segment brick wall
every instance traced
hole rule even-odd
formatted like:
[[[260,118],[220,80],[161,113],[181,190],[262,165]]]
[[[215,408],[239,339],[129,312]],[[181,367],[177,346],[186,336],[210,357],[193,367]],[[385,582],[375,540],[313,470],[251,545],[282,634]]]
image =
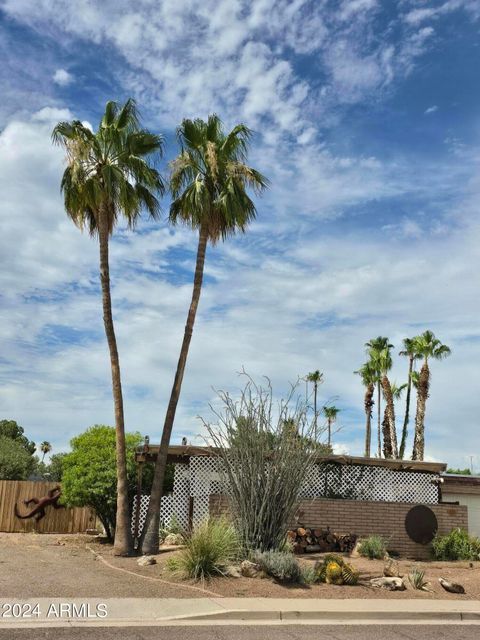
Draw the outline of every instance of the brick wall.
[[[404,526],[406,514],[415,505],[407,503],[377,502],[327,499],[300,500],[295,517],[290,524],[292,529],[301,525],[310,528],[329,528],[337,533],[353,533],[361,537],[373,534],[379,534],[389,539],[388,548],[405,557],[421,560],[430,558],[430,545],[421,545],[410,540]],[[455,527],[468,528],[467,507],[463,505],[439,504],[437,505],[426,505],[433,510],[437,518],[439,534],[445,534]],[[210,500],[210,515],[228,514],[228,501],[224,495],[211,495]]]

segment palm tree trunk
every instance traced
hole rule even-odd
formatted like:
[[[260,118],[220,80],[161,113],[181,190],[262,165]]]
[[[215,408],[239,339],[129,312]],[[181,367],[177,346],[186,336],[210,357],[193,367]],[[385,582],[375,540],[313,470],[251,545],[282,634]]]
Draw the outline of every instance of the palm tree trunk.
[[[393,396],[390,383],[388,378],[385,374],[382,378],[381,383],[384,392],[385,402],[386,404],[383,424],[384,428],[383,432],[384,438],[384,454],[385,458],[398,458],[397,442],[395,424],[395,417]]]
[[[374,388],[374,384],[370,383],[367,388],[365,395],[364,404],[366,416],[366,424],[365,447],[365,456],[370,458],[371,452],[371,423],[373,402]]]
[[[407,388],[406,403],[405,414],[403,426],[402,431],[402,435],[399,454],[399,458],[402,459],[404,458],[406,446],[406,442],[408,435],[408,428],[409,418],[410,404],[412,381],[412,373],[413,369],[414,357],[410,355],[409,361],[408,384]]]
[[[331,444],[331,418],[329,418],[327,419],[328,429],[328,445],[330,448]]]
[[[429,369],[427,361],[425,361],[420,371],[417,395],[417,404],[415,422],[415,433],[412,460],[424,460],[424,430],[426,403],[429,392]]]
[[[109,244],[106,208],[102,205],[99,215],[100,272],[101,280],[104,325],[110,354],[113,398],[114,402],[116,439],[117,493],[116,525],[115,529],[114,554],[123,556],[128,555],[132,552],[132,542],[130,530],[128,496],[128,491],[123,403],[119,359],[112,315],[109,268]]]
[[[315,380],[314,385],[314,439],[316,443],[317,441],[317,417],[318,419],[317,412],[317,383]]]
[[[381,458],[382,456],[381,430],[381,393],[380,380],[377,383],[377,411],[378,423],[377,427],[378,453],[378,457]]]
[[[159,539],[160,511],[163,485],[168,453],[168,449],[183,378],[197,310],[201,292],[208,235],[207,230],[202,228],[199,234],[199,238],[193,289],[191,302],[187,318],[183,340],[163,429],[159,452],[156,460],[151,494],[147,517],[141,541],[141,548],[143,553],[148,554],[158,553]]]

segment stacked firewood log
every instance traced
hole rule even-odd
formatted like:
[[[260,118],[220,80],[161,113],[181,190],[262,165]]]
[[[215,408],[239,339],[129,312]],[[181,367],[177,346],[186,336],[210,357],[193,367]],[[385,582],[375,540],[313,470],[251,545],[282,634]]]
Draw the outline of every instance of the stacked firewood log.
[[[340,534],[332,532],[329,528],[325,529],[313,529],[301,527],[287,531],[287,540],[292,544],[294,552],[300,554],[304,553],[323,552],[351,552],[355,546],[357,539],[356,534]]]

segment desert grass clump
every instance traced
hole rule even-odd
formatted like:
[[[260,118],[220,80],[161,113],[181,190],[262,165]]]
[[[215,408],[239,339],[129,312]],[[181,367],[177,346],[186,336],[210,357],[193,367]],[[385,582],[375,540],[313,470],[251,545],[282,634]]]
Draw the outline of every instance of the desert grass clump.
[[[385,538],[379,535],[375,534],[370,536],[360,541],[358,548],[358,553],[362,556],[371,559],[383,559],[387,553],[386,542]]]
[[[167,568],[183,577],[198,580],[208,579],[216,575],[225,575],[225,568],[239,558],[239,543],[237,534],[232,524],[224,518],[215,519],[211,518],[196,528],[186,540],[185,548],[167,562]]]
[[[286,400],[281,400],[278,405],[274,402],[272,388],[268,380],[265,388],[259,386],[245,374],[247,382],[238,399],[234,399],[227,392],[219,391],[220,407],[210,406],[217,420],[215,424],[204,423],[218,460],[218,468],[225,492],[228,496],[230,511],[243,551],[247,557],[252,550],[267,551],[279,551],[285,544],[285,536],[302,484],[318,450],[318,444],[313,438],[313,426],[308,423],[306,406],[297,392],[298,385],[293,385]]]

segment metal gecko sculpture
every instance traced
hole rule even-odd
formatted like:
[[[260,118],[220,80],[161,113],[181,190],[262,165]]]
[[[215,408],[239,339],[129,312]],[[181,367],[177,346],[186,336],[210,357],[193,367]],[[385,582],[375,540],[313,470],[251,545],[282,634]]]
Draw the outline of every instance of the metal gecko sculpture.
[[[27,507],[32,503],[36,505],[30,512],[24,515],[20,515],[16,502],[14,508],[15,516],[20,519],[25,519],[34,518],[37,523],[46,516],[46,507],[51,506],[55,509],[61,509],[66,507],[57,503],[61,495],[61,488],[57,486],[47,492],[47,496],[40,498],[36,498],[34,497],[23,501]]]

